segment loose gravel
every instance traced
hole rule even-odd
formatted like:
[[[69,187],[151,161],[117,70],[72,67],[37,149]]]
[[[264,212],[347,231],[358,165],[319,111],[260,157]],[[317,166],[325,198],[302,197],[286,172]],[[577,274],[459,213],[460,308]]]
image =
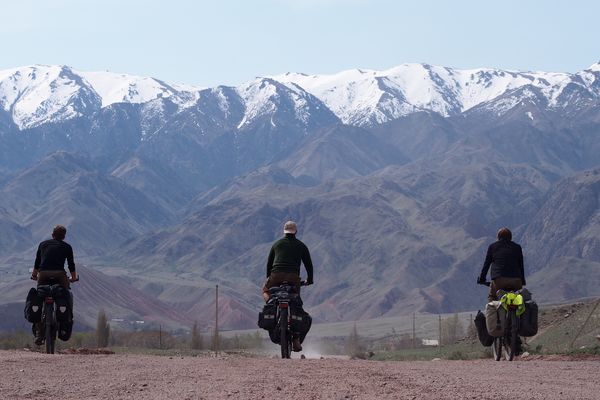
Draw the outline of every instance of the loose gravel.
[[[464,361],[379,362],[373,361],[328,359],[294,359],[288,360],[234,356],[202,357],[176,357],[127,354],[70,354],[50,355],[21,351],[0,351],[0,399],[169,399],[339,399],[520,399],[600,399],[599,360],[572,361],[543,359],[511,362],[486,360]]]

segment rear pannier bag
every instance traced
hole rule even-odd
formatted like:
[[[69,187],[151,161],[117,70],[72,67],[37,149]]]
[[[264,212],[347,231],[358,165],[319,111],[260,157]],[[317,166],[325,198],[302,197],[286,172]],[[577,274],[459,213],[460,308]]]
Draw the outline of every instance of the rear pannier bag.
[[[270,339],[273,343],[278,344],[280,343],[280,331],[276,329],[273,329],[268,331]]]
[[[263,312],[259,312],[258,321],[258,326],[263,329],[268,330],[273,330],[276,325],[276,316],[277,308],[274,303],[267,303],[263,308]]]
[[[502,306],[500,301],[493,301],[488,303],[487,302],[485,314],[487,330],[489,334],[494,337],[498,337],[503,336],[504,332],[505,317],[506,313]]]
[[[301,344],[312,326],[312,318],[307,312],[300,308],[292,309],[291,322],[291,331],[299,337]]]
[[[71,322],[73,318],[72,311],[72,295],[69,290],[59,286],[54,289],[53,293],[55,301],[57,319],[59,323],[67,322]]]
[[[487,347],[493,345],[494,337],[489,334],[487,329],[486,322],[486,318],[484,314],[479,310],[474,320],[474,322],[477,332],[479,341],[483,346]]]
[[[525,301],[525,312],[520,316],[519,327],[519,335],[526,337],[536,336],[538,329],[538,306],[536,302],[532,301]]]
[[[24,312],[24,316],[27,321],[31,323],[36,323],[41,321],[42,307],[42,301],[43,299],[38,296],[37,288],[31,288],[27,296],[26,301]]]
[[[63,341],[67,341],[70,339],[72,332],[73,325],[73,321],[72,320],[69,322],[63,322],[59,323],[57,335],[59,339]]]
[[[58,338],[64,341],[68,341],[71,336],[73,325],[73,310],[72,306],[73,302],[72,298],[72,294],[69,290],[59,286],[55,291],[55,298],[56,314],[58,325]]]

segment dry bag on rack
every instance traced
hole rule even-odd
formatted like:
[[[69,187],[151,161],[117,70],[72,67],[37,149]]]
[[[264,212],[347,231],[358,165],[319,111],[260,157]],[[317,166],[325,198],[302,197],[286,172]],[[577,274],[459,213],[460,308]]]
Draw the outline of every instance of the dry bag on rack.
[[[503,336],[504,332],[504,327],[506,315],[506,312],[502,306],[500,301],[494,301],[487,303],[485,313],[487,330],[489,334],[494,337],[498,337]]]

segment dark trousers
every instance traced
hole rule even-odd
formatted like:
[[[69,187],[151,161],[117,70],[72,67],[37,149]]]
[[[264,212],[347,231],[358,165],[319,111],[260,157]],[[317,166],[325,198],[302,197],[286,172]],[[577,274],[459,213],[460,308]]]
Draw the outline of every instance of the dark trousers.
[[[287,282],[290,284],[295,285],[297,294],[300,295],[300,276],[296,273],[276,272],[272,272],[270,276],[267,279],[262,289],[264,293],[268,293],[269,288],[281,285],[283,282]]]
[[[490,286],[490,292],[488,298],[489,302],[498,300],[497,295],[497,290],[510,290],[514,291],[518,290],[522,288],[522,282],[521,278],[516,278],[498,277],[500,278],[493,279]]]
[[[66,289],[70,289],[70,283],[66,273],[63,269],[62,271],[41,271],[38,273],[37,286],[52,284],[58,284]]]

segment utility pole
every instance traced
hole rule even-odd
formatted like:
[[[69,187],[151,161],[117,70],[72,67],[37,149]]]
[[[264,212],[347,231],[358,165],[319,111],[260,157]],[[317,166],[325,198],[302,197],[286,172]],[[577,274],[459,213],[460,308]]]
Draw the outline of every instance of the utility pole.
[[[600,304],[600,299],[599,299],[594,306],[582,325],[581,325],[576,334],[572,340],[569,347],[571,349],[573,349],[575,342],[578,338],[587,324],[590,319]]]
[[[474,320],[472,314],[473,313],[469,314],[469,319],[467,327],[467,332],[466,330],[465,336],[469,335],[470,332],[475,331],[474,328],[472,331],[471,326],[474,326]]]
[[[215,312],[215,322],[214,343],[214,347],[215,353],[217,353],[218,355],[219,349],[219,338],[218,317],[218,298],[219,298],[218,294],[218,290],[219,288],[217,283],[216,287],[216,291]]]
[[[162,349],[162,326],[163,325],[159,324],[159,349]]]
[[[412,346],[414,350],[416,347],[416,332],[415,325],[416,319],[414,311],[413,313],[412,327],[413,331],[412,340]]]
[[[442,337],[442,320],[441,315],[438,316],[439,324],[439,336],[438,347],[441,353]]]

